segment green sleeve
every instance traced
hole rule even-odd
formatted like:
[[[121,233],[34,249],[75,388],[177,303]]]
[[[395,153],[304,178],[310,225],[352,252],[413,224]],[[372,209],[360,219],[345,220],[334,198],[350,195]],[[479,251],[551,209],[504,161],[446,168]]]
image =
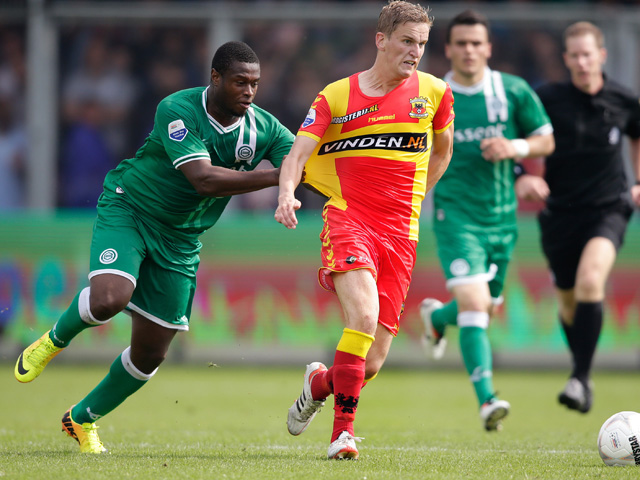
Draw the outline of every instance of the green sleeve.
[[[161,140],[166,152],[174,167],[177,168],[187,162],[201,159],[211,161],[208,151],[196,129],[195,112],[169,97],[161,101],[157,109],[154,124],[154,128]]]
[[[280,167],[283,161],[283,157],[289,153],[295,137],[290,131],[274,118],[275,126],[274,124],[273,140],[267,153],[265,156],[274,167]]]
[[[525,80],[520,79],[517,86],[517,100],[516,117],[519,129],[525,138],[533,134],[546,133],[551,133],[551,122],[538,95],[534,91]]]

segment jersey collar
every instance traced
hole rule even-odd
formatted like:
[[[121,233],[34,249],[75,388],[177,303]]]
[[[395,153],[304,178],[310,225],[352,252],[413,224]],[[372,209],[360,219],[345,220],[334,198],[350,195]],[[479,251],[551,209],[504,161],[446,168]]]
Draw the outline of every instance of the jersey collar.
[[[239,117],[238,121],[226,127],[222,125],[212,116],[208,113],[207,108],[207,98],[209,87],[208,85],[202,94],[202,104],[204,111],[208,118],[210,124],[218,133],[223,134],[228,133],[234,130],[240,126],[244,119],[244,117]]]
[[[481,81],[473,85],[469,86],[465,86],[458,83],[453,80],[453,71],[449,71],[444,77],[444,80],[450,84],[452,91],[470,96],[474,95],[483,91],[485,87],[485,82],[490,81],[491,77],[491,70],[489,67],[485,67],[483,77]]]

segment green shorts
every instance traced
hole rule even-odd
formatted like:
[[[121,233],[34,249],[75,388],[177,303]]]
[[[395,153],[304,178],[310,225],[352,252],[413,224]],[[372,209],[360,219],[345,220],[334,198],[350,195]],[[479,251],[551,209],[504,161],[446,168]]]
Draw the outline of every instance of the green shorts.
[[[200,242],[196,239],[192,242],[171,238],[157,229],[145,224],[141,219],[123,199],[109,197],[108,201],[100,201],[98,208],[98,215],[94,225],[90,256],[90,271],[89,278],[106,273],[120,275],[129,279],[134,284],[135,289],[127,308],[164,327],[180,330],[189,330],[189,319],[196,286],[196,273],[199,263]]]
[[[501,300],[501,295],[504,285],[508,264],[511,258],[518,234],[516,226],[491,229],[470,228],[463,226],[444,228],[436,223],[434,230],[436,237],[440,262],[447,280],[446,284],[449,289],[456,285],[480,282],[488,283],[492,298],[497,302]]]

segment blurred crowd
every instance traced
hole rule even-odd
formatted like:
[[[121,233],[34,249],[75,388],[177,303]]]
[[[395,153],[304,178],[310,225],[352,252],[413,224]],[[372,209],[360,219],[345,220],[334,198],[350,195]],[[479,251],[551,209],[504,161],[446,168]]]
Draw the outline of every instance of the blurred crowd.
[[[57,206],[65,208],[95,208],[105,173],[122,159],[133,156],[152,128],[156,104],[165,96],[180,89],[208,84],[212,49],[208,42],[208,31],[203,27],[112,26],[91,28],[78,26],[60,28],[58,171]],[[254,48],[261,61],[262,77],[256,103],[274,114],[295,133],[317,93],[329,82],[369,67],[375,58],[374,27],[333,26],[292,23],[254,23],[244,25],[242,39]],[[0,28],[0,210],[19,208],[25,205],[25,160],[28,147],[25,129],[25,29],[20,27]],[[539,24],[525,28],[494,24],[494,57],[491,64],[495,68],[523,76],[535,87],[542,82],[566,79],[566,73],[561,61],[560,32],[547,30]],[[441,77],[448,69],[448,62],[444,57],[444,27],[436,20],[421,69]],[[275,188],[237,197],[232,205],[239,209],[270,210],[276,205]],[[316,208],[324,202],[311,192],[302,194],[305,207]]]

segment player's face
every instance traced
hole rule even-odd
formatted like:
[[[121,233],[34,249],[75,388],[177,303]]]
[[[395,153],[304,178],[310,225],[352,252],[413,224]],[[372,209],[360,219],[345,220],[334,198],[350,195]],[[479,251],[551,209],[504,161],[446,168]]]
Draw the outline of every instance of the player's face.
[[[385,56],[389,72],[395,78],[408,78],[415,72],[424,53],[425,47],[429,37],[430,27],[425,23],[408,22],[401,25],[388,37],[380,32],[378,35],[378,47]]]
[[[454,73],[454,79],[457,81],[462,81],[467,84],[472,83],[476,83],[482,79],[484,70],[488,63],[488,60],[491,56],[491,44],[489,41],[488,32],[485,26],[480,24],[473,25],[456,25],[452,27],[450,34],[450,42],[445,45],[445,55],[451,62],[451,66]]]
[[[592,33],[583,35],[570,37],[566,38],[565,51],[563,55],[565,64],[570,72],[572,82],[578,89],[589,92],[592,86],[601,84],[602,80],[602,71],[606,58],[606,51],[603,47],[598,47],[596,39]]]
[[[240,117],[244,115],[253,101],[257,91],[260,78],[260,65],[256,63],[233,62],[224,75],[220,75],[217,71],[213,70],[211,79],[214,86],[213,101],[213,110],[226,116],[233,117]]]

